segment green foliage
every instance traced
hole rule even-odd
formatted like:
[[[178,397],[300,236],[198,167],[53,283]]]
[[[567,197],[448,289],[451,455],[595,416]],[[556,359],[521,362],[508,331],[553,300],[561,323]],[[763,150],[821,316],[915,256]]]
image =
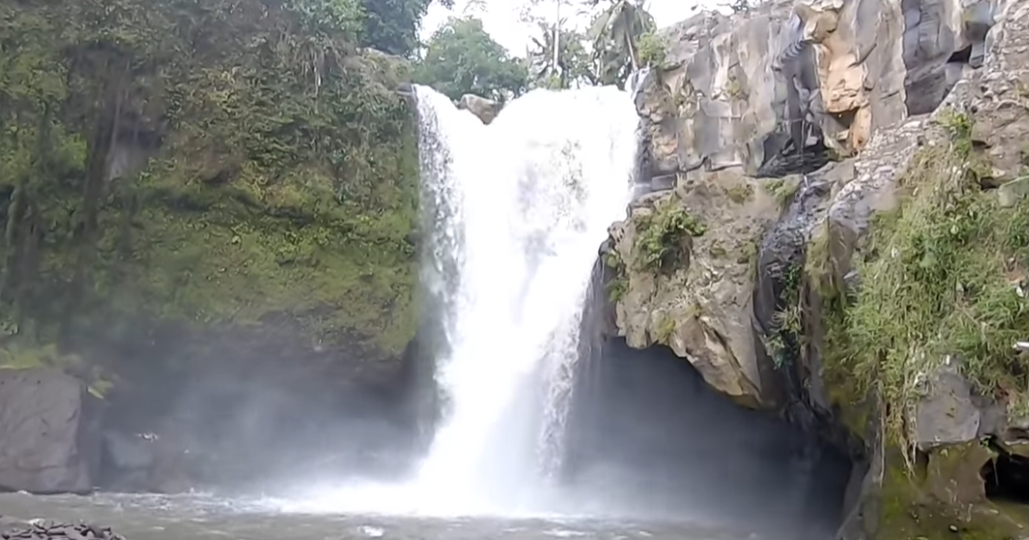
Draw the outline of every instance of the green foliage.
[[[554,40],[555,36],[553,23],[538,22],[540,37],[532,37],[533,44],[528,56],[530,67],[530,78],[533,86],[554,89],[565,89],[594,83],[589,54],[583,45],[585,36],[577,32],[565,29],[563,22],[558,36],[556,69],[554,63],[555,44]]]
[[[524,65],[517,60],[509,57],[505,49],[491,38],[484,29],[481,21],[475,18],[452,18],[433,35],[429,42],[426,55],[416,70],[415,81],[432,87],[455,100],[468,93],[474,94],[501,102],[522,93],[526,89],[528,73]]]
[[[948,132],[955,147],[954,151],[966,157],[973,157],[971,136],[973,127],[973,122],[971,118],[967,113],[950,109],[943,109],[937,117],[937,122]]]
[[[618,276],[608,282],[606,286],[610,302],[615,303],[620,301],[628,291],[628,279],[624,276]]]
[[[118,337],[143,320],[172,320],[193,325],[256,325],[277,314],[299,322],[314,341],[345,342],[376,357],[399,354],[414,332],[415,252],[409,240],[415,226],[417,198],[417,153],[411,107],[394,91],[405,68],[380,53],[356,54],[351,29],[338,26],[355,20],[355,5],[341,0],[323,3],[260,1],[237,4],[216,0],[173,0],[156,4],[140,0],[90,1],[58,5],[40,0],[0,6],[0,222],[4,230],[0,299],[3,322],[43,344],[65,339],[72,334]],[[109,164],[127,156],[144,163],[111,178]]]
[[[302,22],[309,32],[316,32],[341,33],[346,35],[349,40],[356,43],[363,37],[363,27],[366,15],[360,0],[285,0],[286,8],[299,14]]]
[[[804,334],[802,315],[801,292],[802,267],[798,265],[791,265],[786,269],[782,278],[782,289],[779,295],[779,305],[772,318],[772,327],[765,339],[766,348],[772,358],[776,368],[781,368],[786,365],[791,357],[799,353]]]
[[[764,183],[765,190],[772,196],[780,207],[784,208],[789,204],[799,188],[800,184],[799,179],[795,178],[773,178]]]
[[[641,35],[638,41],[638,47],[639,61],[641,66],[657,67],[662,65],[665,61],[667,54],[668,44],[666,39],[655,31],[652,30]]]
[[[604,254],[604,264],[613,272],[613,278],[605,284],[609,299],[612,303],[616,303],[620,301],[628,290],[628,278],[626,274],[626,267],[617,252],[612,250]]]
[[[362,44],[391,54],[408,57],[415,51],[418,45],[418,31],[419,23],[427,12],[432,0],[360,0],[363,15]],[[453,6],[452,0],[442,0],[441,3],[448,8]],[[338,2],[347,0],[322,0],[328,2]]]
[[[614,84],[622,88],[630,74],[642,66],[639,50],[641,37],[656,30],[656,26],[652,16],[640,6],[629,0],[617,0],[595,18],[588,33],[589,37],[593,42],[594,79],[600,84]]]
[[[848,374],[858,396],[877,389],[890,406],[889,423],[893,440],[904,441],[902,410],[920,394],[917,381],[949,355],[961,360],[967,375],[984,395],[1006,399],[1014,413],[1025,413],[1029,399],[1024,362],[1013,349],[1013,344],[1029,335],[1029,306],[1024,293],[1029,257],[1029,202],[1023,201],[1013,208],[1001,208],[991,192],[983,192],[967,164],[974,158],[970,141],[971,124],[964,115],[943,116],[942,123],[953,136],[951,144],[921,149],[900,182],[906,196],[897,210],[876,216],[865,260],[859,266],[863,286],[853,299],[842,297],[838,292],[830,297],[831,310],[823,314],[830,323],[827,364],[834,371]],[[826,284],[824,264],[812,263],[809,256],[809,272]],[[825,257],[832,245],[821,247],[815,257]],[[840,289],[838,284],[820,289]]]
[[[706,231],[706,226],[673,201],[668,201],[655,208],[653,213],[640,218],[637,223],[637,239],[635,247],[637,254],[637,263],[641,268],[653,271],[663,271],[675,266],[683,252],[688,251],[691,237],[702,236]]]

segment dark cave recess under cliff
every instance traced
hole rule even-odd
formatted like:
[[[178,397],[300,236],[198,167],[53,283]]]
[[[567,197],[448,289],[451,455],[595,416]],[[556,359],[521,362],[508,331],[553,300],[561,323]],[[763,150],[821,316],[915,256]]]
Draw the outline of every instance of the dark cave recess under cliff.
[[[622,338],[604,338],[599,350],[581,363],[570,425],[567,480],[573,487],[598,488],[611,496],[610,506],[635,514],[646,513],[658,518],[712,520],[739,525],[773,529],[801,537],[823,538],[831,535],[842,519],[844,495],[852,466],[845,457],[772,414],[744,409],[712,390],[688,361],[678,357],[668,348],[656,346],[643,350],[630,349]]]

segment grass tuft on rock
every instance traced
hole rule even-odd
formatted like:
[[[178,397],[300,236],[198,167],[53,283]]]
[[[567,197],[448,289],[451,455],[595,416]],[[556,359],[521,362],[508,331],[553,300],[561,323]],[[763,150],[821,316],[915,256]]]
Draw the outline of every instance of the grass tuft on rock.
[[[605,253],[604,258],[605,265],[613,274],[611,278],[605,285],[608,294],[609,302],[616,303],[620,301],[628,290],[628,280],[625,265],[617,251],[612,250]]]
[[[653,213],[642,217],[637,222],[637,238],[635,246],[637,254],[637,264],[641,268],[653,271],[663,271],[677,266],[681,256],[689,251],[692,237],[702,236],[706,231],[706,226],[684,208],[670,200],[656,205]]]
[[[765,189],[774,199],[781,208],[787,207],[800,187],[800,179],[795,177],[787,178],[774,178],[769,180],[763,184]]]
[[[970,139],[971,124],[966,115],[955,113],[940,117],[952,140],[920,150],[899,182],[901,202],[895,210],[875,215],[864,260],[857,263],[862,285],[852,298],[829,295],[829,310],[823,310],[827,326],[827,368],[850,375],[855,397],[877,390],[889,405],[888,428],[894,442],[906,441],[902,412],[919,398],[919,382],[949,355],[961,359],[967,376],[982,394],[1004,400],[1015,415],[1029,413],[1029,387],[1025,360],[1013,348],[1014,343],[1029,336],[1029,302],[1025,299],[1026,271],[1029,266],[1029,203],[1023,201],[1011,208],[999,207],[994,192],[983,191],[969,165],[976,159]],[[839,284],[827,285],[828,234],[809,251],[807,273],[825,301],[825,289],[841,290]]]

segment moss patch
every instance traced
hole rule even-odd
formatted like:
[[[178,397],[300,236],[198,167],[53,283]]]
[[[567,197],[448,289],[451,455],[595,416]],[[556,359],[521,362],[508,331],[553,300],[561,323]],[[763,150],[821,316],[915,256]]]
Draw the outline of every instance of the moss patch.
[[[923,475],[905,468],[899,452],[891,452],[887,460],[887,468],[884,474],[881,495],[882,514],[876,538],[882,540],[947,540],[955,538],[975,540],[1013,540],[1020,537],[1029,523],[1018,513],[985,501],[961,503],[943,502],[933,496],[929,480]],[[945,462],[943,469],[956,464],[961,465],[963,460],[976,452],[974,447],[953,447],[946,450],[952,455],[940,459]],[[929,468],[938,467],[930,456]],[[949,469],[942,475],[947,476],[955,472]],[[930,470],[928,475],[938,474]]]

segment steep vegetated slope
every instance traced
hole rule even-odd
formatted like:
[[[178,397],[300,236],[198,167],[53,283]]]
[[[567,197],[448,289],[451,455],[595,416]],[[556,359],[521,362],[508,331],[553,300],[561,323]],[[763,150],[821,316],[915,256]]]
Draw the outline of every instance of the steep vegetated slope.
[[[294,0],[51,1],[31,0],[0,4],[0,257],[4,258],[0,280],[0,366],[52,364],[78,372],[100,394],[108,388],[136,395],[139,409],[170,414],[186,392],[241,395],[250,380],[269,381],[306,398],[331,400],[347,392],[340,381],[395,381],[401,376],[400,359],[415,333],[417,154],[413,109],[396,88],[406,77],[406,61],[358,46],[369,21],[356,3]],[[224,411],[225,407],[206,402],[197,410]],[[256,381],[251,390],[272,400]],[[220,430],[214,415],[205,429]]]

